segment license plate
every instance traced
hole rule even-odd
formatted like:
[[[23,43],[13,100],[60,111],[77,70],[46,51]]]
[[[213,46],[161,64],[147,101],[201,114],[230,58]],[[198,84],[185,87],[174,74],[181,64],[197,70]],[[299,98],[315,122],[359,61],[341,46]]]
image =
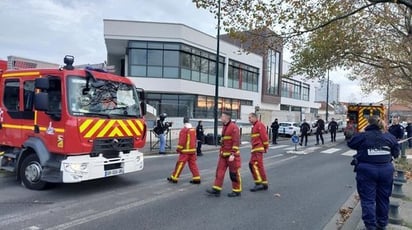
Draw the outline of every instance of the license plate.
[[[124,172],[123,168],[117,168],[119,169],[114,169],[105,171],[105,177],[117,175],[125,173]]]

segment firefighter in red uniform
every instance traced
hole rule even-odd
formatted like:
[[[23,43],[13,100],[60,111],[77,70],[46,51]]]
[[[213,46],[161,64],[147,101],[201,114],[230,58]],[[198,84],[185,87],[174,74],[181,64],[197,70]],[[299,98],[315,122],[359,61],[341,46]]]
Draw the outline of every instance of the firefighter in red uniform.
[[[196,151],[196,141],[197,143],[196,134],[196,129],[192,127],[192,126],[189,122],[189,118],[186,117],[183,119],[184,127],[180,130],[178,144],[176,151],[180,154],[175,168],[170,177],[167,178],[168,181],[172,183],[177,183],[180,175],[184,167],[186,162],[188,162],[189,168],[192,174],[192,179],[189,183],[196,184],[200,184],[201,182],[200,176],[198,168],[196,161],[197,160]]]
[[[256,113],[250,113],[248,118],[250,123],[252,124],[251,139],[251,146],[252,144],[251,153],[251,157],[249,163],[249,167],[253,177],[255,183],[254,187],[249,190],[252,192],[263,190],[268,190],[268,183],[264,167],[263,160],[263,154],[266,153],[269,145],[269,141],[267,133],[266,126],[262,122],[258,120]]]
[[[232,192],[227,194],[230,197],[237,197],[241,195],[241,178],[240,173],[241,161],[239,148],[240,140],[240,135],[238,126],[233,122],[231,120],[231,114],[227,112],[223,112],[221,116],[221,120],[223,124],[221,140],[221,145],[216,173],[215,181],[212,189],[208,189],[207,192],[211,195],[216,197],[220,196],[225,174],[228,167],[229,171],[230,178],[232,182]]]

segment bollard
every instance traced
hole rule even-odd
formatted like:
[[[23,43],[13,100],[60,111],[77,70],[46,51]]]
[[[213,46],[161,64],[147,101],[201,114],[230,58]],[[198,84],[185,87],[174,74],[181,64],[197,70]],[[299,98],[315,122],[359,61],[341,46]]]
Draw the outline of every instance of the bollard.
[[[400,225],[403,221],[399,214],[399,207],[400,205],[398,201],[395,201],[391,200],[389,206],[389,221],[391,224],[395,224]]]
[[[402,170],[396,170],[396,177],[394,177],[394,181],[398,182],[405,183],[407,182],[405,178],[405,172]]]
[[[403,183],[396,181],[393,182],[394,187],[393,188],[392,197],[401,198],[405,197],[405,195],[402,190],[402,187]]]

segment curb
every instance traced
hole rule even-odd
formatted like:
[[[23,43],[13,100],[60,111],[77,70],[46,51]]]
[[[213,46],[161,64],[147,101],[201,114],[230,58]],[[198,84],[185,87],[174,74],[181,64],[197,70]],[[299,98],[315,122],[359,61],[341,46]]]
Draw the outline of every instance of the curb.
[[[355,190],[355,192],[351,194],[348,198],[335,214],[331,219],[325,226],[322,230],[337,230],[335,229],[344,230],[352,230],[356,229],[361,217],[361,209],[359,204],[359,200],[355,199],[357,193]],[[340,224],[341,218],[340,209],[343,208],[351,208],[352,212],[347,220]]]

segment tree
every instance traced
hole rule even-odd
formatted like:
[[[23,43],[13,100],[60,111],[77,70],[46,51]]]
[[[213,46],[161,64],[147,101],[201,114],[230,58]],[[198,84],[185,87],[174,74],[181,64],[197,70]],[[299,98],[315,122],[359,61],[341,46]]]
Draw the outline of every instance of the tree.
[[[232,36],[244,40],[260,35],[254,32],[264,29],[270,29],[289,47],[293,54],[290,74],[304,74],[309,78],[323,78],[327,70],[340,67],[351,71],[350,79],[360,79],[363,91],[378,90],[385,93],[391,88],[391,93],[406,101],[412,102],[411,93],[404,92],[412,88],[412,0],[303,0],[223,0],[221,4],[221,16],[224,29]],[[211,0],[193,0],[198,7],[209,9],[212,13],[216,14],[217,8],[217,1]],[[271,44],[265,44],[265,49],[271,48]],[[244,36],[247,30],[252,36]],[[270,32],[265,35],[274,36]],[[256,43],[257,46],[264,43]]]

